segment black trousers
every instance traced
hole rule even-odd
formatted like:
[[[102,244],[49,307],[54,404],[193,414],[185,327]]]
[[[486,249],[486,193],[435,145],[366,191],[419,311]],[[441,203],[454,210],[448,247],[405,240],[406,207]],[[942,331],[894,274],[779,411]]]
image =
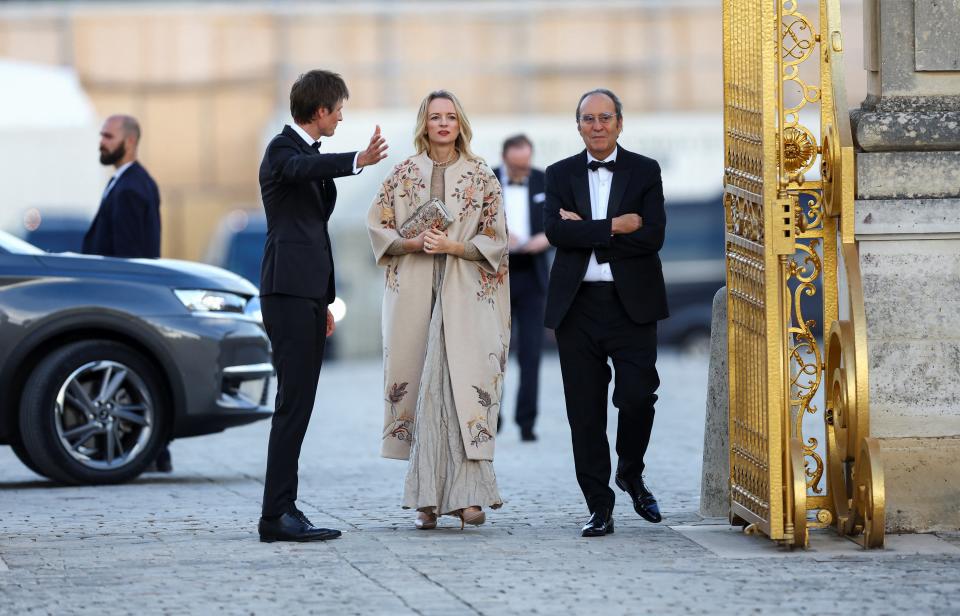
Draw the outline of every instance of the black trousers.
[[[608,385],[611,379],[608,357],[612,362],[615,377],[613,404],[619,411],[616,447],[618,458],[618,475],[628,478],[639,477],[644,468],[643,458],[648,445],[653,423],[659,378],[656,368],[657,345],[656,323],[637,324],[630,320],[619,299],[612,283],[582,283],[580,290],[556,333],[568,418],[571,429],[577,479],[591,513],[600,507],[613,508],[615,496],[609,485],[611,472],[609,445],[606,434]]]
[[[523,269],[510,269],[510,285],[512,324],[511,348],[515,350],[519,366],[519,385],[515,410],[515,422],[523,429],[533,429],[538,411],[539,374],[544,332],[544,316],[545,294],[538,281],[536,271],[532,267]]]
[[[298,462],[302,444],[313,409],[326,340],[326,303],[322,300],[283,295],[267,295],[260,299],[265,328],[272,344],[274,365],[277,373],[277,393],[269,440],[262,510],[262,516],[277,516],[290,511],[297,498],[298,474]]]

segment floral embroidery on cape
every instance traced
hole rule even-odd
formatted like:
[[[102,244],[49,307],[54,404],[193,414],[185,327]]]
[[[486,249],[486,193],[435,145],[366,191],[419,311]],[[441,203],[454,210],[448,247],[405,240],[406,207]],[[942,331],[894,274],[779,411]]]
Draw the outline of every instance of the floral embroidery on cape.
[[[500,397],[507,361],[508,347],[501,338],[500,344],[501,348],[500,353],[489,353],[488,358],[494,361],[496,372],[492,380],[490,389],[494,394],[476,385],[471,385],[477,394],[479,404],[483,411],[467,423],[471,439],[471,445],[477,447],[494,439],[493,428],[490,421],[491,413],[496,409],[500,408]],[[495,400],[494,395],[498,396]]]
[[[407,388],[408,382],[396,383],[391,385],[386,401],[390,404],[390,409],[393,420],[386,428],[384,432],[383,439],[392,437],[402,441],[412,442],[412,434],[413,418],[405,411],[398,411],[397,406],[408,393]]]
[[[504,257],[496,274],[489,274],[482,268],[478,266],[480,290],[477,293],[477,300],[481,302],[487,301],[493,308],[496,305],[495,298],[498,288],[504,284],[508,271],[508,258]]]
[[[481,201],[476,199],[477,193],[483,194],[485,183],[485,178],[475,169],[464,172],[457,181],[454,189],[452,193],[453,197],[461,202],[461,209],[458,215],[461,223],[470,215],[471,211],[481,209]]]
[[[490,393],[474,384],[472,387],[476,390],[478,397],[478,402],[484,410],[483,414],[478,416],[467,422],[468,427],[471,438],[471,445],[478,447],[482,444],[494,439],[489,420],[491,410],[496,407],[499,407],[499,401],[494,402]]]
[[[383,228],[396,229],[396,217],[392,198],[387,195],[388,190],[399,198],[404,198],[426,189],[426,184],[419,168],[413,160],[408,160],[396,166],[393,172],[385,182],[378,194],[375,202],[380,212],[380,223]]]
[[[399,276],[399,263],[394,260],[393,264],[388,264],[385,269],[385,287],[398,294],[400,289]]]
[[[495,228],[497,215],[499,211],[498,203],[502,197],[500,188],[484,196],[480,214],[480,219],[478,223],[478,234],[484,235],[492,239],[496,238],[496,230]]]

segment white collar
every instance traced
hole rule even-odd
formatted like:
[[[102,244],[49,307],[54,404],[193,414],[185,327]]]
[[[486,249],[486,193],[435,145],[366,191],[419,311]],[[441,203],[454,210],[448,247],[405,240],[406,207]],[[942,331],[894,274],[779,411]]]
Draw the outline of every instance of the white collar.
[[[498,179],[504,188],[511,185],[509,174],[504,163],[499,169]],[[530,177],[533,173],[529,173],[519,184],[512,184],[513,187],[529,188]]]
[[[614,150],[612,152],[605,160],[601,161],[593,156],[588,149],[587,154],[587,162],[595,161],[602,162],[614,161],[617,159],[618,149],[619,146],[615,146]]]
[[[304,141],[307,145],[312,147],[312,144],[319,140],[314,139],[300,126],[294,122],[289,125]]]
[[[135,160],[124,164],[115,171],[113,175],[114,183],[119,180],[120,176],[131,166],[136,162]]]

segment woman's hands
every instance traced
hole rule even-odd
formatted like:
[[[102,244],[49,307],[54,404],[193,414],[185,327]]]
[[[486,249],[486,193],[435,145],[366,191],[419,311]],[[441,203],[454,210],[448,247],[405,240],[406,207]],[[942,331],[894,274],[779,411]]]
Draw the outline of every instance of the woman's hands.
[[[403,248],[407,253],[423,252],[425,247],[424,244],[426,235],[429,231],[425,231],[414,237],[403,240]]]
[[[408,253],[421,252],[432,255],[441,254],[452,254],[456,256],[462,256],[464,252],[464,244],[453,240],[450,240],[445,232],[438,229],[430,229],[413,238],[404,239],[404,248]]]
[[[462,256],[464,251],[464,246],[462,243],[449,239],[444,231],[436,229],[430,229],[423,234],[423,251],[428,254],[452,254],[456,256]]]

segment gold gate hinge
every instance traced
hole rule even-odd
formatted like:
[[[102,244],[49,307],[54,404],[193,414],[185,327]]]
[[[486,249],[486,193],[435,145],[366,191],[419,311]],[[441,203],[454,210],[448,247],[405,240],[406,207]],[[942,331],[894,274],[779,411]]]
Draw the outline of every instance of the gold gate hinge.
[[[779,255],[792,255],[795,251],[795,231],[794,208],[794,199],[789,197],[778,197],[774,202],[773,208],[774,216],[771,217],[773,222],[771,231],[773,236],[768,245]]]

